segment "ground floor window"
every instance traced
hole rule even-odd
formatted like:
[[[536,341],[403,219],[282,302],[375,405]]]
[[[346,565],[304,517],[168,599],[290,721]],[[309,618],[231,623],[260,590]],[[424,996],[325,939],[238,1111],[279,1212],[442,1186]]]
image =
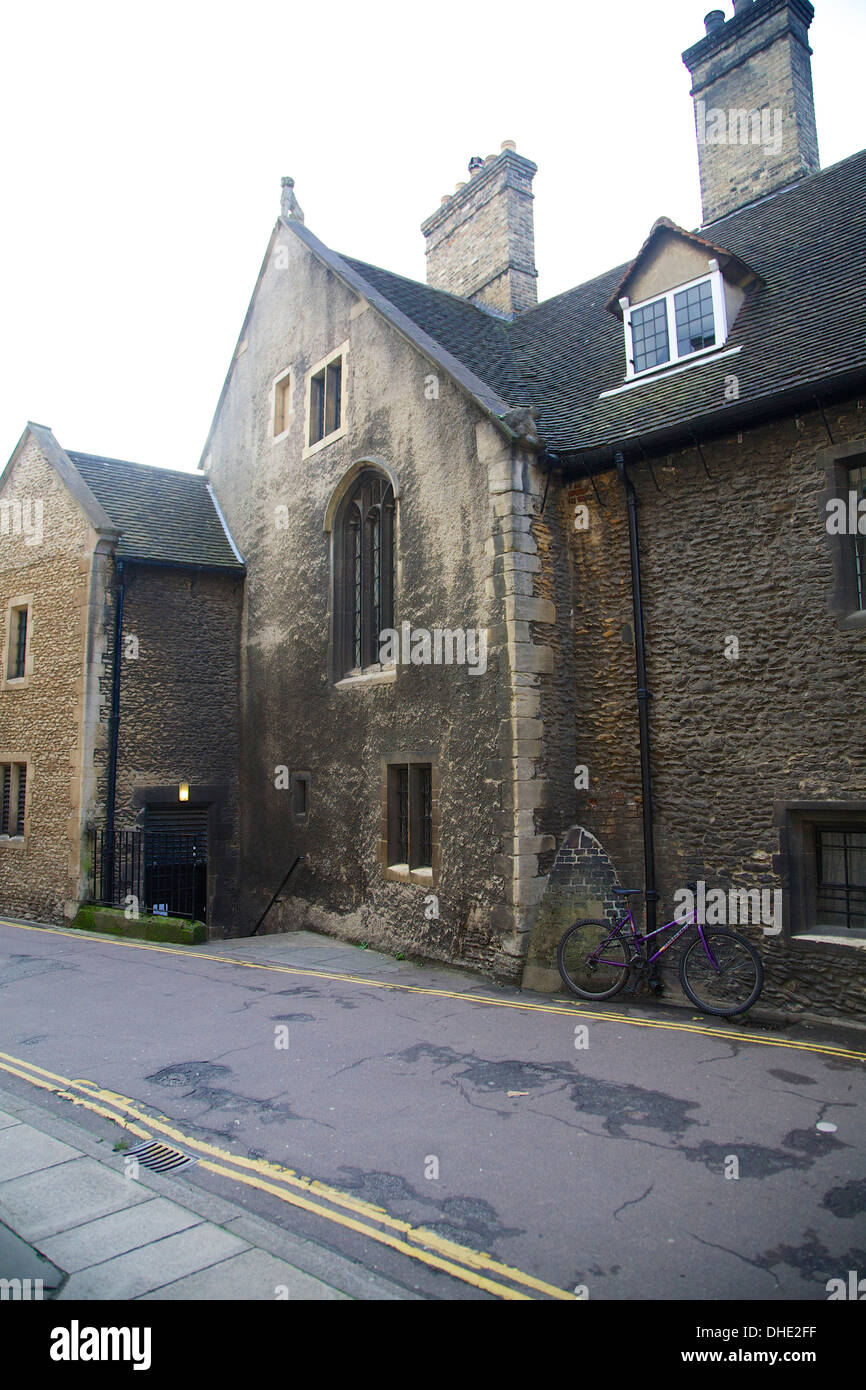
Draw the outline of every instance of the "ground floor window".
[[[437,771],[432,762],[414,758],[386,763],[383,802],[383,854],[384,866],[391,877],[413,877],[419,882],[432,876],[438,857]]]
[[[0,803],[0,835],[11,837],[23,837],[25,832],[27,793],[27,764],[22,762],[9,762],[0,764],[0,786],[2,786],[2,803]]]
[[[794,802],[776,804],[775,820],[780,829],[780,870],[785,896],[787,929],[792,937],[814,935],[834,938],[841,942],[866,939],[866,801]]]
[[[866,930],[866,825],[859,829],[844,827],[816,827],[817,889],[817,927]]]

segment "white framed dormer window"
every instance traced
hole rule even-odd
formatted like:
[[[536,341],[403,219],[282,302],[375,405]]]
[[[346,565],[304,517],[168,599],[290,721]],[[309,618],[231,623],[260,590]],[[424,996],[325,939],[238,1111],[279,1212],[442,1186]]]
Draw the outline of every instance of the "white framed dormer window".
[[[293,409],[293,379],[291,367],[278,375],[273,382],[272,391],[272,438],[275,443],[284,437],[288,432],[290,426]]]
[[[306,443],[304,457],[332,442],[346,433],[346,397],[345,384],[348,341],[326,358],[313,366],[306,375]]]
[[[710,260],[708,274],[671,289],[651,299],[632,305],[627,298],[620,299],[623,315],[628,379],[633,378],[717,349],[723,345],[727,336],[727,320],[723,279],[717,261]]]

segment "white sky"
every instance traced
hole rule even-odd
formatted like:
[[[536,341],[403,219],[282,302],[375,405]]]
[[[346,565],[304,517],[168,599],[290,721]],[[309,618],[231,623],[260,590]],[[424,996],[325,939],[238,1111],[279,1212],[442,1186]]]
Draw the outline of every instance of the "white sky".
[[[732,15],[732,0],[533,0],[469,0],[276,3],[271,0],[151,0],[146,4],[43,1],[5,9],[0,168],[7,206],[0,233],[0,456],[8,458],[28,418],[50,426],[64,447],[188,469],[198,460],[279,204],[280,177],[290,173],[309,228],[332,248],[423,281],[425,274],[421,222],[466,175],[469,157],[497,153],[506,137],[540,166],[534,185],[539,296],[544,299],[630,258],[662,213],[690,228],[701,222],[690,81],[679,54],[704,35],[703,14],[717,7]],[[863,56],[866,49],[865,0],[815,0],[813,73],[820,151],[824,167],[864,147]]]

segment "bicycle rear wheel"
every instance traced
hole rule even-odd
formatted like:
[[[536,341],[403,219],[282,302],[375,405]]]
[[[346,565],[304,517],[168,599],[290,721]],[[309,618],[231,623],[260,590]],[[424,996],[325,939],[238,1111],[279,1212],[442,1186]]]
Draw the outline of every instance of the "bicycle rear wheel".
[[[626,945],[621,936],[615,935],[610,923],[602,920],[586,920],[577,922],[565,932],[559,943],[557,954],[558,969],[564,983],[572,992],[587,1000],[600,1000],[612,997],[623,987],[628,975],[629,957]]]
[[[679,964],[680,981],[684,991],[697,1007],[708,1014],[727,1017],[744,1012],[756,1002],[762,990],[764,977],[761,958],[750,942],[738,934],[728,930],[704,928],[704,936],[719,969],[713,965],[698,935],[683,952]]]

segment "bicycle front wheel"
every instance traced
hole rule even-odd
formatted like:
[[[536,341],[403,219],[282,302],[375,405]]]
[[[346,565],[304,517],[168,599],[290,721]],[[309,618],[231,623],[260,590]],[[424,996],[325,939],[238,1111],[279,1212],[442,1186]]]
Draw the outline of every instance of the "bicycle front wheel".
[[[750,942],[738,934],[728,930],[703,928],[710,956],[698,935],[682,953],[679,964],[680,981],[684,991],[694,1004],[705,1013],[726,1017],[744,1012],[756,1002],[762,990],[764,978],[761,958]]]
[[[622,988],[628,975],[629,959],[625,943],[619,935],[615,935],[610,923],[600,920],[588,920],[577,922],[565,932],[559,943],[557,957],[559,972],[566,986],[574,993],[587,1000],[600,1000],[612,997]]]

